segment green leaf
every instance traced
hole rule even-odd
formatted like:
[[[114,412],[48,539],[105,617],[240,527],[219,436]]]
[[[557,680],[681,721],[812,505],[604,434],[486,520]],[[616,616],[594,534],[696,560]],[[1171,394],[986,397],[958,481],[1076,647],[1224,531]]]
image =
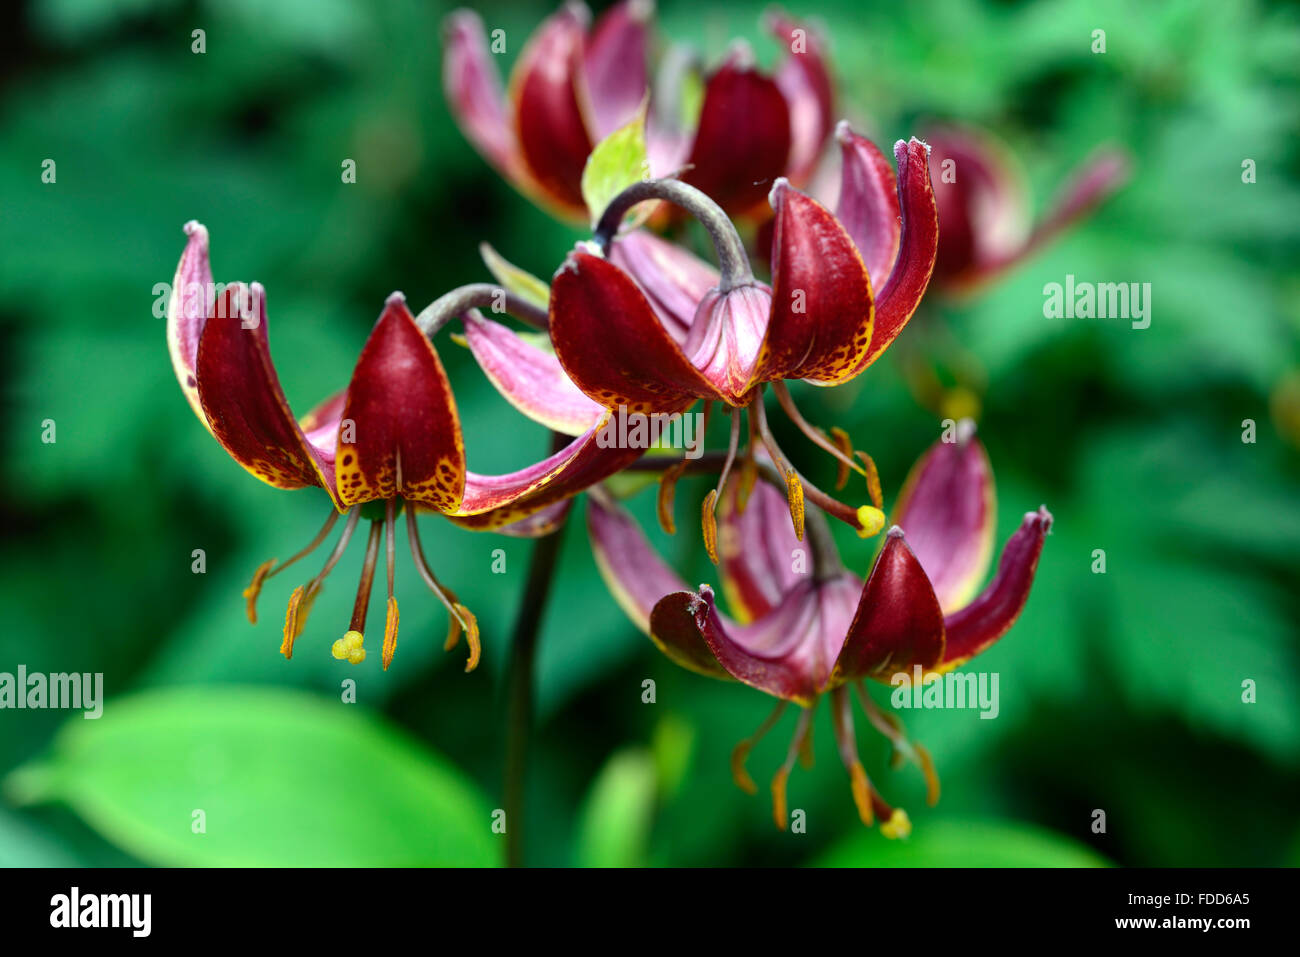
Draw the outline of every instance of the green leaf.
[[[547,283],[523,269],[511,263],[502,256],[486,241],[480,244],[480,253],[487,267],[501,286],[528,302],[544,310],[548,308],[549,300],[549,287]]]
[[[5,782],[10,795],[20,800],[57,800],[67,803],[100,834],[148,863],[187,866],[495,866],[500,842],[492,832],[492,815],[482,796],[455,768],[390,725],[351,705],[296,692],[229,687],[168,689],[110,701],[99,720],[71,719],[57,736],[53,753],[45,763],[20,769]],[[194,833],[200,810],[206,830]]]
[[[654,760],[646,750],[638,748],[617,752],[603,768],[593,784],[581,814],[576,852],[577,865],[587,867],[635,867],[643,864],[656,799],[657,775]]]
[[[949,820],[921,821],[914,829],[911,837],[901,841],[887,840],[874,831],[863,830],[834,848],[816,862],[819,866],[838,867],[1107,867],[1110,863],[1082,844],[1052,832],[1018,823],[983,820]]]
[[[611,200],[626,188],[647,178],[650,172],[646,146],[645,127],[647,105],[645,101],[632,120],[610,134],[597,145],[589,156],[582,175],[581,189],[594,226]]]

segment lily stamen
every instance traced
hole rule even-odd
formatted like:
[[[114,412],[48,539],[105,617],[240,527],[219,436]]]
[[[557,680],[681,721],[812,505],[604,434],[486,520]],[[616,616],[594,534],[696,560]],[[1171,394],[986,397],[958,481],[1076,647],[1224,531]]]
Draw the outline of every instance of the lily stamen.
[[[787,807],[786,784],[790,773],[803,747],[803,742],[810,729],[813,707],[803,708],[784,761],[771,782],[774,820],[779,829],[785,830],[787,826]]]
[[[940,783],[931,757],[927,749],[908,738],[901,722],[897,717],[880,709],[870,697],[860,681],[853,685],[861,706],[875,729],[890,741],[895,753],[895,765],[907,759],[920,768],[927,785],[927,804],[932,807],[937,804],[940,794]]]
[[[852,795],[862,823],[869,827],[874,824],[873,801],[874,790],[858,755],[851,713],[851,701],[841,686],[831,691],[831,708],[834,733],[841,760],[850,776]]]
[[[394,594],[395,560],[395,519],[397,498],[389,498],[386,504],[384,525],[386,540],[387,603],[384,639],[382,649],[382,666],[386,671],[394,655],[399,618],[398,606]]]
[[[733,779],[740,789],[752,795],[757,793],[757,786],[746,770],[745,763],[753,747],[772,729],[783,714],[789,702],[781,699],[755,732],[737,744],[733,749],[730,762]]]
[[[841,489],[847,480],[849,469],[866,477],[866,470],[852,459],[853,450],[846,432],[838,427],[831,429],[836,441],[828,438],[824,432],[807,421],[797,408],[788,387],[784,381],[776,381],[771,384],[782,409],[793,424],[816,445],[836,458],[840,465],[840,469],[836,484],[837,489]]]
[[[360,518],[360,508],[353,508],[350,513],[339,539],[321,571],[304,586],[298,586],[291,595],[287,608],[281,649],[281,653],[287,658],[291,658],[295,641],[305,626],[307,616],[325,579],[337,564],[345,551]]]
[[[717,485],[705,498],[702,510],[702,528],[705,544],[710,558],[714,564],[718,565],[716,508],[727,482],[738,451],[741,424],[739,410],[730,410],[731,427],[728,447]]]
[[[378,521],[373,521],[367,543],[363,566],[349,629],[342,638],[336,641],[330,650],[336,659],[346,660],[355,665],[364,661],[366,654],[363,646],[365,625],[378,555],[379,546],[383,533],[383,525]]]
[[[251,625],[257,624],[256,602],[266,580],[278,574],[301,559],[312,553],[324,540],[332,529],[340,514],[332,507],[325,523],[309,544],[289,559],[276,566],[276,558],[269,559],[257,568],[249,585],[242,593],[247,603],[246,612]]]
[[[408,540],[415,566],[425,584],[448,610],[451,619],[444,650],[450,650],[455,647],[463,629],[469,646],[469,654],[465,670],[472,672],[480,660],[481,650],[477,620],[467,607],[460,603],[452,592],[439,582],[428,563],[423,551],[413,508],[407,508]]]
[[[755,395],[750,407],[760,438],[787,486],[787,499],[797,539],[802,541],[804,528],[804,484],[800,475],[793,467],[778,445],[768,425],[762,399],[761,390],[756,390]]]

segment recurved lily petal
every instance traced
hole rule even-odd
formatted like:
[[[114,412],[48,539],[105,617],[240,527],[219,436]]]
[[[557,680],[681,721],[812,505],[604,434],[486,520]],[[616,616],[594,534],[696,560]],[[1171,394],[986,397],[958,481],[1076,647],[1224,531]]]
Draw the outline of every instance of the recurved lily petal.
[[[887,279],[897,258],[901,232],[901,214],[895,172],[886,157],[870,140],[853,132],[846,121],[841,121],[835,132],[841,147],[841,181],[836,215],[853,240],[863,260],[873,284],[880,287]]]
[[[879,196],[885,182],[878,164],[863,140],[842,125],[840,129],[844,168],[839,208],[848,218],[855,240],[867,245],[864,255],[879,263],[885,262],[891,226],[878,223],[874,217],[890,213],[895,207],[901,220],[897,254],[883,283],[872,273],[875,290],[875,312],[870,347],[862,356],[852,374],[856,375],[877,359],[903,329],[922,299],[933,271],[938,247],[938,215],[928,169],[928,146],[915,138],[897,142],[894,149],[898,172],[898,203],[893,208]]]
[[[213,434],[231,456],[253,474],[274,487],[290,489],[321,484],[342,509],[335,492],[333,441],[323,438],[319,445],[312,445],[293,416],[270,357],[264,289],[259,285],[230,284],[216,301],[200,336],[194,368],[201,409]]]
[[[207,229],[195,220],[185,223],[184,230],[188,238],[173,280],[167,315],[167,339],[174,370],[183,393],[200,420],[211,431],[198,395],[196,364],[200,338],[214,302],[215,295],[209,258],[209,239]]]
[[[687,590],[688,586],[660,557],[630,514],[606,495],[594,493],[588,497],[587,524],[594,557],[607,586],[620,606],[639,628],[649,634],[651,612],[660,599],[671,593]],[[702,656],[693,652],[687,656],[696,670],[700,670],[699,665],[711,663],[710,673],[721,672],[720,668],[702,643],[698,643]],[[673,652],[665,647],[665,652],[673,658]]]
[[[786,48],[787,54],[773,78],[789,104],[791,135],[791,147],[788,164],[788,177],[799,186],[805,184],[813,173],[833,124],[833,84],[828,70],[822,37],[813,29],[778,12],[767,15],[766,22],[770,32]]]
[[[452,12],[445,23],[443,43],[443,81],[445,94],[453,115],[466,138],[488,161],[510,180],[518,183],[522,171],[518,144],[508,114],[501,78],[489,49],[481,18],[474,11],[463,9]]]
[[[647,65],[648,25],[654,11],[654,0],[622,0],[599,17],[587,41],[583,57],[582,103],[587,117],[587,128],[598,142],[629,121],[638,109],[648,89]]]
[[[485,475],[467,472],[464,498],[459,509],[447,516],[457,524],[480,530],[492,530],[527,517],[576,494],[620,471],[642,456],[646,450],[635,447],[622,448],[605,440],[610,436],[613,413],[606,413],[598,424],[546,459],[519,471],[497,475]]]
[[[945,618],[947,644],[939,670],[947,671],[957,667],[993,644],[1011,627],[1019,616],[1029,595],[1044,540],[1051,527],[1053,518],[1044,506],[1037,511],[1027,513],[1021,525],[1004,546],[997,573],[989,586],[972,603]]]
[[[669,594],[656,605],[651,615],[651,633],[662,641],[687,642],[693,633],[702,638],[718,661],[737,680],[776,696],[809,706],[828,683],[857,599],[859,584],[855,577],[845,574],[821,583],[808,578],[789,591],[769,614],[746,626],[727,621],[715,608],[713,590],[704,584],[698,593],[686,591]]]
[[[993,256],[980,266],[979,280],[983,281],[1016,264],[1047,243],[1071,225],[1087,215],[1120,187],[1129,178],[1131,166],[1127,155],[1116,150],[1103,148],[1090,157],[1073,176],[1056,204],[1033,229],[1022,246],[1000,256]]]
[[[708,292],[719,285],[719,271],[683,247],[660,238],[645,230],[636,230],[617,239],[611,246],[609,260],[629,274],[641,289],[665,326],[677,341],[684,342],[700,302]]]
[[[513,71],[510,85],[514,111],[514,126],[522,154],[532,178],[554,204],[573,215],[586,215],[581,188],[581,173],[593,146],[585,125],[577,93],[578,74],[582,67],[582,50],[589,14],[584,5],[570,2],[545,21],[527,42]]]
[[[754,382],[782,378],[806,378],[825,385],[840,382],[859,372],[873,338],[873,302],[870,278],[851,237],[827,209],[780,178],[772,191],[771,202],[776,215],[772,250],[772,314],[754,376]]]
[[[465,452],[458,416],[449,381],[434,347],[416,325],[400,292],[390,296],[363,349],[353,373],[342,417],[336,463],[339,500],[346,505],[399,496],[431,506],[443,512],[453,511],[460,505],[465,487]]]
[[[834,685],[868,676],[881,681],[898,672],[911,672],[914,665],[920,665],[924,672],[932,671],[943,658],[945,643],[944,619],[932,587],[921,565],[904,540],[903,531],[896,526],[890,529],[884,546],[867,580],[834,671]]]
[[[1028,186],[1009,148],[992,136],[979,130],[945,127],[931,132],[932,166],[938,169],[949,162],[956,176],[946,183],[941,175],[936,191],[943,226],[936,273],[950,290],[966,292],[990,280],[1020,262],[1097,207],[1127,179],[1131,168],[1127,155],[1112,148],[1100,148],[1078,169],[1054,206],[1030,229]]]
[[[937,441],[915,464],[906,479],[895,508],[893,524],[904,529],[910,547],[929,578],[944,614],[952,613],[969,602],[987,570],[992,554],[996,504],[992,468],[971,420],[962,420],[956,427],[955,442]]]
[[[493,529],[499,534],[520,538],[538,538],[552,533],[557,530],[567,517],[574,502],[574,498],[565,498],[522,518]]]
[[[573,382],[586,394],[610,410],[624,405],[629,413],[644,413],[681,411],[697,398],[725,398],[691,363],[657,317],[647,299],[631,278],[614,264],[586,252],[575,251],[556,273],[551,286],[550,332],[560,364]]]
[[[739,482],[729,485],[724,494],[718,545],[723,591],[730,609],[745,623],[769,614],[779,603],[782,596],[811,574],[805,548],[795,534],[789,518],[789,506],[786,498],[768,483],[760,481],[754,486],[743,512],[737,506],[737,498],[741,491]],[[802,562],[795,561],[798,554],[805,558]]]
[[[754,67],[752,53],[740,48],[708,80],[699,123],[688,161],[690,168],[681,179],[705,192],[726,211],[740,216],[760,204],[776,178],[784,172],[791,147],[790,111],[783,94],[774,81],[760,74]]]
[[[532,344],[504,325],[486,318],[475,309],[463,316],[466,340],[477,362],[497,390],[516,408],[530,418],[555,431],[576,436],[591,428],[599,421],[605,410],[580,390],[565,373],[554,353]]]

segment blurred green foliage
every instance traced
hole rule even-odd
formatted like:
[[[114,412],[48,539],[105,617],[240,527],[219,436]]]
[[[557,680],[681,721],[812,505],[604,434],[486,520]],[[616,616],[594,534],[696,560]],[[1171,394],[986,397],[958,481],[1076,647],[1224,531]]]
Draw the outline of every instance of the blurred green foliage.
[[[883,743],[862,737],[869,774],[913,816],[914,837],[893,847],[858,824],[823,712],[817,719],[817,765],[791,778],[791,805],[808,811],[807,834],[775,832],[765,796],[749,797],[730,784],[728,751],[760,723],[770,702],[753,692],[676,670],[630,625],[600,585],[579,520],[566,532],[559,583],[546,612],[539,674],[540,724],[529,794],[528,859],[547,864],[1296,864],[1300,850],[1300,455],[1269,400],[1300,363],[1300,96],[1300,26],[1287,4],[953,1],[865,6],[856,0],[789,4],[828,25],[843,114],[885,143],[943,117],[983,124],[1011,143],[1042,207],[1068,171],[1101,141],[1125,145],[1137,160],[1133,183],[1091,219],[969,304],[929,299],[896,350],[845,389],[798,391],[810,419],[844,427],[877,458],[891,500],[909,464],[938,434],[937,416],[913,399],[899,356],[987,381],[980,427],[999,478],[999,541],[1040,501],[1057,517],[1022,621],[978,666],[1001,674],[1002,714],[919,712],[908,727],[933,753],[945,786],[941,805],[927,811],[919,774],[886,769]],[[342,383],[388,292],[401,288],[417,308],[454,285],[488,278],[476,248],[485,239],[515,264],[546,277],[581,233],[553,222],[501,183],[456,132],[440,95],[439,4],[337,0],[45,0],[5,7],[0,77],[0,312],[4,367],[0,670],[104,672],[109,702],[99,723],[54,711],[0,711],[0,864],[313,863],[488,861],[500,785],[504,714],[499,681],[531,544],[422,520],[439,575],[481,616],[485,664],[467,677],[459,653],[442,654],[443,613],[399,560],[402,643],[392,669],[346,667],[326,652],[346,616],[360,549],[343,559],[290,663],[276,652],[288,580],[268,584],[259,625],[248,626],[239,592],[258,563],[306,543],[329,507],[322,493],[282,493],[250,479],[205,433],[174,386],[153,286],[170,280],[191,217],[210,227],[215,278],[266,283],[274,354],[289,398],[300,412]],[[509,470],[537,459],[550,440],[496,395],[462,349],[443,341],[475,471]],[[1043,319],[1041,287],[1066,275],[1153,284],[1153,325]],[[661,32],[718,56],[740,34],[771,62],[755,4],[661,2]],[[511,57],[549,4],[489,3],[479,9],[507,34]],[[691,582],[715,580],[688,521],[675,539],[651,533]],[[832,465],[794,434],[779,436],[818,482],[829,482]],[[749,758],[760,782],[780,763],[785,724]],[[843,539],[845,562],[865,572],[874,545]],[[215,810],[202,838],[189,829],[200,792]],[[694,514],[704,480],[679,490],[679,516]],[[342,679],[357,679],[356,708],[338,705]],[[506,549],[507,574],[489,573],[494,548]],[[339,180],[344,159],[357,160],[356,185]],[[1091,833],[1093,809],[1107,811],[1107,834]],[[1107,30],[1107,53],[1089,50],[1095,28]],[[1244,158],[1257,162],[1258,182],[1241,183]],[[57,161],[57,183],[41,183],[44,159]],[[195,28],[206,30],[206,54],[190,53]],[[1096,548],[1107,551],[1106,575],[1090,572]],[[644,679],[657,681],[656,704],[641,703]],[[205,549],[206,574],[191,573],[193,549]],[[1257,683],[1257,704],[1241,703],[1244,679]],[[45,419],[57,423],[57,443],[40,441]],[[1257,422],[1257,442],[1242,443],[1244,419]],[[632,504],[654,526],[645,494]]]

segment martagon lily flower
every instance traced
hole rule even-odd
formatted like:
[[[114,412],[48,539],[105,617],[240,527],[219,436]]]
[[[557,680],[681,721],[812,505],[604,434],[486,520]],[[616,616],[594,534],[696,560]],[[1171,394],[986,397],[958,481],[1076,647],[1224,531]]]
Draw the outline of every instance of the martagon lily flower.
[[[704,535],[713,559],[713,507],[721,497],[740,447],[740,409],[748,409],[749,441],[744,447],[744,473],[752,476],[754,448],[760,440],[786,481],[796,535],[801,535],[804,498],[868,536],[878,533],[884,522],[871,457],[854,452],[846,434],[836,428],[833,441],[807,423],[794,405],[784,380],[803,379],[823,387],[846,382],[863,372],[901,332],[926,290],[937,247],[937,216],[927,168],[927,147],[916,139],[895,144],[898,178],[875,146],[840,124],[844,177],[838,216],[779,178],[769,196],[774,215],[771,286],[756,279],[736,230],[723,211],[695,188],[675,180],[651,180],[633,185],[615,198],[598,222],[593,243],[580,245],[553,277],[550,293],[550,334],[559,364],[578,388],[605,409],[640,415],[682,412],[699,399],[722,404],[732,417],[731,439],[718,487],[704,508]],[[841,486],[851,469],[866,477],[873,504],[854,509],[814,487],[790,465],[768,429],[761,393],[770,382],[786,414],[814,442],[841,461]],[[697,217],[711,234],[721,268],[715,270],[686,251],[642,231],[616,235],[627,211],[649,198],[676,203]]]
[[[829,696],[835,737],[861,820],[868,826],[878,819],[886,836],[902,837],[911,831],[907,813],[888,804],[870,781],[858,756],[849,689],[853,687],[869,722],[892,743],[896,763],[904,757],[919,765],[927,779],[929,804],[938,800],[938,780],[926,749],[908,739],[897,719],[874,704],[863,685],[865,679],[898,685],[911,682],[918,670],[924,681],[956,668],[989,647],[1011,627],[1025,605],[1052,517],[1044,507],[1029,513],[1005,545],[993,582],[976,594],[991,559],[995,504],[991,466],[969,420],[961,422],[950,442],[937,442],[914,464],[896,504],[893,524],[865,582],[842,566],[820,512],[808,511],[811,561],[780,515],[785,504],[770,484],[757,484],[747,504],[734,492],[726,498],[721,535],[722,583],[734,619],[719,612],[710,586],[690,590],[654,551],[633,519],[606,494],[589,495],[588,525],[595,556],[611,592],[635,622],[674,663],[705,675],[735,679],[781,700],[769,718],[733,752],[732,771],[738,785],[753,794],[756,788],[743,767],[748,753],[793,702],[802,708],[787,756],[771,783],[776,826],[786,827],[786,782],[797,756],[807,748],[813,713],[821,696]]]
[[[1004,273],[1093,211],[1128,179],[1130,166],[1127,156],[1114,148],[1099,148],[1073,175],[1053,207],[1031,226],[1028,214],[1029,193],[1009,148],[984,131],[944,126],[929,132],[931,172],[942,230],[934,281],[949,292],[957,294],[972,292]]]
[[[652,97],[647,55],[653,0],[623,0],[604,13],[589,31],[590,13],[581,2],[569,2],[538,27],[517,58],[506,95],[495,62],[481,19],[466,9],[451,14],[444,28],[444,84],[447,100],[465,136],[498,171],[524,193],[569,218],[586,219],[580,179],[594,145],[635,118],[648,97],[647,142],[652,176],[682,172],[682,178],[713,197],[727,211],[740,216],[758,206],[775,179],[783,174],[801,185],[811,174],[831,127],[832,87],[818,33],[779,14],[768,17],[767,27],[789,52],[772,77],[757,71],[749,48],[739,44],[705,82],[697,117],[681,118],[691,66],[676,49],[664,58]]]
[[[245,594],[249,621],[256,623],[256,601],[264,582],[307,556],[323,543],[340,517],[346,515],[343,531],[321,572],[293,592],[287,609],[281,651],[289,658],[314,601],[363,517],[371,521],[363,569],[349,630],[332,646],[334,656],[357,664],[365,658],[363,633],[374,574],[385,539],[388,598],[382,661],[386,670],[395,651],[399,613],[393,593],[396,517],[405,508],[409,544],[419,576],[450,613],[449,650],[466,634],[470,671],[480,659],[476,617],[434,576],[419,541],[415,510],[436,511],[465,526],[527,536],[547,534],[563,516],[573,494],[617,471],[641,454],[636,450],[605,450],[596,445],[594,427],[542,462],[506,475],[480,475],[467,470],[462,431],[450,383],[428,336],[454,314],[504,294],[494,287],[465,287],[444,297],[423,312],[419,325],[399,292],[389,297],[358,359],[349,384],[298,421],[292,415],[269,352],[264,289],[258,284],[213,285],[207,229],[195,221],[185,225],[188,241],[177,268],[168,311],[167,336],[174,368],[183,392],[202,423],[234,459],[257,478],[279,489],[321,486],[334,504],[318,536],[285,562],[268,561],[258,568]],[[531,310],[507,296],[506,302],[525,315]]]

